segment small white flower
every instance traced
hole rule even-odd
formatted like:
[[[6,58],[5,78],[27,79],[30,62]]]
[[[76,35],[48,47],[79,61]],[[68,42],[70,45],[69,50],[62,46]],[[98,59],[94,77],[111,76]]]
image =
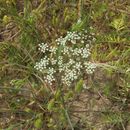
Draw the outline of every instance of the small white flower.
[[[64,56],[65,54],[69,55],[69,52],[70,48],[66,46],[64,46],[63,52]]]
[[[88,44],[87,43],[85,47],[88,48],[91,46]]]
[[[44,52],[48,51],[48,49],[49,47],[47,43],[41,43],[40,45],[39,43],[39,48],[38,48],[41,52],[46,53]]]
[[[57,59],[56,61],[53,57],[51,60],[52,65],[55,65],[57,63]]]
[[[83,85],[84,90],[85,89],[87,89],[87,87],[85,83]]]
[[[81,62],[76,62],[74,66],[74,68],[78,70],[80,73],[80,71],[82,67]]]
[[[72,59],[70,59],[68,63],[70,65],[72,65],[76,62]]]
[[[54,47],[51,46],[49,50],[51,53],[56,54],[57,49],[58,48]]]
[[[33,67],[36,69],[42,71],[43,69],[47,69],[46,68],[49,64],[49,60],[46,55],[44,58],[39,61],[41,62],[37,62],[35,66]]]
[[[75,48],[73,51],[73,55],[77,56],[81,55],[82,51],[82,48]]]
[[[52,85],[52,82],[55,81],[54,75],[56,71],[55,72],[54,68],[49,68],[47,72],[47,74],[45,78],[45,81],[51,85]]]
[[[93,41],[96,41],[96,38],[92,38]]]
[[[84,58],[88,58],[88,57],[90,54],[90,50],[88,48],[84,48],[82,51],[82,57]]]
[[[64,57],[60,56],[58,58],[58,65],[62,65],[63,63],[63,58]]]
[[[88,33],[87,29],[86,31],[85,29],[85,33]]]
[[[84,43],[83,39],[81,42],[82,43]]]
[[[78,24],[82,22],[81,18],[79,18],[77,22]]]
[[[96,65],[96,64],[90,62],[86,62],[84,63],[86,70],[86,71],[88,74],[92,74],[97,66]]]
[[[76,40],[71,40],[72,45],[73,44],[76,44]]]

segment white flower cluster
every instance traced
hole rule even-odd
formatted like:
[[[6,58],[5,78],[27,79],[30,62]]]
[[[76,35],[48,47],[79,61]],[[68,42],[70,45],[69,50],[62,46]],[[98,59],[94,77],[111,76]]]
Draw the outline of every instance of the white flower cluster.
[[[43,43],[39,44],[39,50],[44,53],[47,51],[48,51],[49,47],[47,43]]]
[[[56,80],[55,79],[54,74],[57,72],[53,69],[55,68],[50,68],[49,66],[47,73],[46,78],[45,76],[45,81],[49,83],[51,86],[52,84],[52,82]]]
[[[44,53],[47,52],[45,57],[38,62],[36,63],[35,68],[36,69],[44,73],[44,76],[45,82],[51,85],[56,82],[57,82],[57,74],[61,76],[60,79],[62,83],[63,84],[69,86],[75,81],[82,77],[84,72],[85,72],[88,74],[92,74],[94,71],[96,67],[96,65],[95,64],[88,61],[88,57],[91,55],[90,48],[91,43],[95,41],[95,38],[93,33],[88,33],[88,31],[84,30],[80,32],[67,32],[67,34],[65,37],[61,37],[55,40],[56,44],[52,46],[49,47],[48,44],[44,43],[40,44],[39,46],[39,50]]]
[[[37,62],[35,66],[33,67],[36,69],[42,72],[45,68],[46,69],[49,64],[49,57],[48,59],[46,55],[44,58],[39,61],[41,62]]]
[[[87,62],[85,62],[84,65],[85,65],[86,71],[88,74],[92,74],[97,66],[95,63]]]

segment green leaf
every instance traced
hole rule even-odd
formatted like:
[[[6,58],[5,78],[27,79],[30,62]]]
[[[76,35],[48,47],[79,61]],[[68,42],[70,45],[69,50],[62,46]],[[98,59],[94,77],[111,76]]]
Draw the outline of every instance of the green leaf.
[[[83,80],[81,78],[77,83],[75,87],[75,92],[80,93],[82,91],[83,87]]]
[[[38,129],[42,128],[43,122],[41,118],[39,118],[34,122],[34,126]]]
[[[72,25],[72,30],[75,31],[80,31],[85,28],[87,22],[87,18],[85,17],[84,19],[80,19],[77,21],[78,22]]]
[[[50,111],[53,109],[55,101],[54,99],[51,99],[48,104],[47,109]]]
[[[73,96],[73,91],[68,91],[70,92],[66,93],[65,97],[64,95],[65,100],[67,100],[73,98],[74,94]]]
[[[55,98],[58,99],[59,99],[61,95],[61,91],[59,90],[58,89],[55,95]]]
[[[119,31],[125,28],[126,26],[125,27],[125,22],[123,17],[115,19],[111,22],[110,26],[111,26],[117,30],[118,31]]]

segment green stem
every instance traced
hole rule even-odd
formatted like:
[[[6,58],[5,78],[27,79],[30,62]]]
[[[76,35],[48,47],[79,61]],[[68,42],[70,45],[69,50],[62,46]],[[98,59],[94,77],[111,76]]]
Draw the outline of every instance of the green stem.
[[[60,98],[63,106],[64,108],[65,115],[71,128],[71,130],[74,130],[74,128],[72,124],[71,120],[66,107],[64,99],[64,95],[62,91],[62,83],[60,77],[60,75],[58,75],[57,78],[57,84],[58,82],[57,86],[59,86],[59,89],[61,93],[61,98]]]
[[[64,108],[65,114],[66,116],[69,124],[71,128],[71,130],[74,130],[74,128],[71,121],[67,110],[65,109]]]
[[[66,108],[64,99],[63,94],[61,94],[61,101],[63,105],[65,114],[69,124],[71,128],[71,130],[74,130],[74,128],[71,121],[70,117],[68,113],[67,108]],[[62,93],[61,86],[60,89],[61,93]]]

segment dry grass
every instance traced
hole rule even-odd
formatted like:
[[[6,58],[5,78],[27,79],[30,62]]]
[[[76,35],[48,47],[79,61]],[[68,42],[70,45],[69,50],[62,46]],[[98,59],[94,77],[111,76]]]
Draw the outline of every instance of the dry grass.
[[[51,89],[45,85],[42,74],[36,72],[34,68],[35,63],[42,55],[37,51],[38,44],[44,41],[49,42],[53,42],[58,37],[65,34],[69,30],[78,30],[92,26],[96,34],[97,40],[92,49],[91,60],[97,63],[99,67],[92,76],[86,77],[86,84],[89,87],[78,95],[74,93],[72,97],[65,102],[69,113],[74,130],[129,130],[130,98],[130,40],[129,33],[130,23],[129,24],[130,16],[130,2],[127,0],[102,0],[104,1],[96,0],[53,0],[55,1],[47,0],[26,0],[22,1],[14,0],[0,0],[0,129],[3,130],[49,130],[70,130],[70,126],[66,118],[63,110],[63,106],[59,100],[55,101],[54,108],[50,113],[47,108],[48,103],[56,96],[52,94],[51,90],[56,91],[57,87],[56,85]],[[64,90],[65,95],[73,92],[73,89]],[[78,25],[75,23],[82,16],[82,24]]]

